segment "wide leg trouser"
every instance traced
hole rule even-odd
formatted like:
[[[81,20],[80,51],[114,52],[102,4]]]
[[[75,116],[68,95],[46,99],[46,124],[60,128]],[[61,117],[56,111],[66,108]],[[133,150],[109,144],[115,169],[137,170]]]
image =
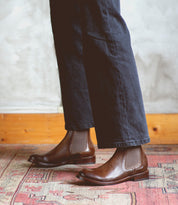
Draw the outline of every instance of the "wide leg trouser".
[[[131,46],[130,35],[126,24],[120,13],[120,0],[50,0],[51,18],[56,54],[59,67],[59,72],[63,107],[64,111],[65,125],[65,130],[83,130],[94,126],[95,128],[99,148],[106,148],[135,146],[147,143],[150,141],[146,122],[142,96],[139,81],[136,64]]]

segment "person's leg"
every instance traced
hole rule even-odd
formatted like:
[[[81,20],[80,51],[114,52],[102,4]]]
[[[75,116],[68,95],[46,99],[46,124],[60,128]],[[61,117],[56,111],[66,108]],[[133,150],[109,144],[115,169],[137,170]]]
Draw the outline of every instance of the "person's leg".
[[[98,143],[98,148],[109,148],[134,146],[150,142],[149,136],[146,122],[141,90],[140,88],[136,65],[132,49],[131,47],[130,36],[127,26],[120,14],[120,7],[119,0],[107,0],[103,1],[99,0],[81,0],[81,14],[83,33],[83,38],[84,50],[83,48],[84,61],[90,98]]]
[[[149,142],[150,140],[147,127],[143,102],[136,65],[131,45],[129,31],[125,22],[120,13],[120,0],[87,0],[81,1],[81,14],[83,34],[84,56],[84,63],[86,71],[89,92],[95,125],[95,129],[99,148],[117,148],[112,158],[103,165],[97,168],[90,170],[84,170],[79,173],[78,177],[83,180],[96,184],[103,185],[107,185],[121,182],[132,179],[134,180],[148,177],[147,159],[141,145]]]
[[[64,110],[65,128],[67,132],[64,138],[55,148],[43,155],[39,155],[35,154],[30,156],[28,160],[37,166],[50,167],[58,166],[66,164],[84,163],[95,163],[95,154],[94,147],[91,141],[89,128],[94,126],[94,125],[87,85],[85,72],[82,55],[83,51],[82,42],[82,34],[80,24],[80,15],[79,17],[80,10],[78,1],[65,0],[61,1],[57,0],[50,0],[51,20],[55,47],[58,64],[60,81],[63,106]]]
[[[80,18],[79,14],[80,10],[78,0],[73,1],[69,0],[61,0],[63,1],[55,0],[50,0],[51,17],[51,21],[54,40],[57,60],[58,62],[59,73],[61,89],[62,99],[62,103],[64,111],[65,127],[66,130],[82,130],[87,129],[94,126],[93,116],[92,115],[90,101],[89,97],[85,71],[83,63],[83,56],[82,33],[80,25]]]

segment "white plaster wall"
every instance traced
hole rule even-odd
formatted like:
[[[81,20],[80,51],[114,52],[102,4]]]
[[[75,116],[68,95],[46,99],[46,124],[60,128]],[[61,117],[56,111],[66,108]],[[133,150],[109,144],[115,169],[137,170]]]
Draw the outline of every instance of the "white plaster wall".
[[[0,112],[43,112],[57,112],[61,102],[59,86],[59,82],[57,65],[53,43],[52,33],[49,15],[50,12],[48,0],[0,0]]]
[[[138,67],[143,94],[146,112],[151,113],[171,113],[178,112],[178,20],[178,1],[176,0],[139,0],[126,0],[128,1],[121,0],[122,4],[122,13],[126,20],[132,36],[132,44]]]
[[[59,82],[57,65],[54,48],[50,19],[49,0],[0,0],[0,95],[0,113],[41,112],[62,112],[60,87]],[[121,12],[128,25],[131,34],[132,44],[138,68],[146,113],[178,113],[178,42],[177,38],[178,28],[178,4],[177,0],[143,0],[121,0]]]

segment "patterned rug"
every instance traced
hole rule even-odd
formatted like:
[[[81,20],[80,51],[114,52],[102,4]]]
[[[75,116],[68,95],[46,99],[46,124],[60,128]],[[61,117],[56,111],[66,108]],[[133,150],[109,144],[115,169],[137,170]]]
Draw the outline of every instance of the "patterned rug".
[[[35,153],[44,153],[54,147],[54,145],[0,145],[0,205],[36,205],[34,204],[43,205],[111,205],[115,204],[122,205],[178,205],[178,145],[145,145],[144,148],[148,157],[149,163],[150,179],[137,182],[128,181],[121,184],[106,186],[91,186],[82,184],[75,176],[79,170],[92,165],[70,165],[47,169],[30,167],[32,166],[27,160],[30,154]],[[105,149],[96,151],[97,157],[97,166],[109,159],[114,151],[113,149]]]

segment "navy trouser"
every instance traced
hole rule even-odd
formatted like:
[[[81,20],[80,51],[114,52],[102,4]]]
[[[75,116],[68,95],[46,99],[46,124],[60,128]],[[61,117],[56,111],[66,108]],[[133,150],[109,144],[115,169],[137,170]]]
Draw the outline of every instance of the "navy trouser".
[[[57,59],[59,68],[59,72],[63,107],[64,111],[65,127],[66,130],[83,130],[94,126],[96,134],[99,148],[126,147],[139,145],[150,142],[146,121],[141,91],[133,52],[131,47],[130,36],[127,26],[120,13],[120,0],[50,0],[51,16],[52,26]]]

